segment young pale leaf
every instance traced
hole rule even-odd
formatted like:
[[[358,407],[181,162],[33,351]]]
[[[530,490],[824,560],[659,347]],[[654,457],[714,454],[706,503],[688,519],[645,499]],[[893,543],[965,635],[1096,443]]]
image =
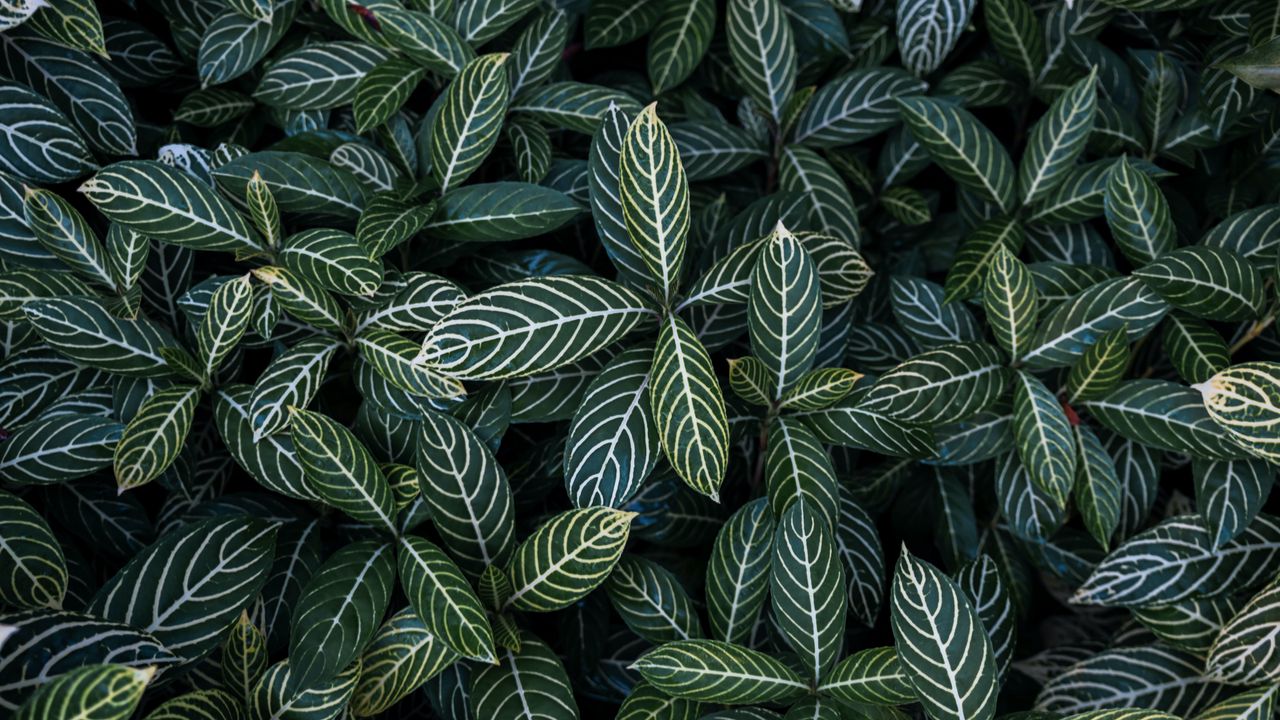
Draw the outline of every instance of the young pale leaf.
[[[717,501],[728,461],[729,428],[722,392],[707,352],[686,323],[672,313],[663,321],[655,350],[650,377],[652,384],[650,392],[653,414],[658,427],[658,436],[665,456],[682,480],[698,492]]]
[[[540,527],[515,550],[508,569],[513,589],[505,607],[529,611],[547,612],[568,607],[604,582],[618,560],[629,536],[631,522],[636,513],[605,508],[594,507],[567,511],[556,516]]]
[[[247,701],[257,683],[266,672],[269,661],[265,635],[252,623],[246,610],[232,627],[231,632],[222,646],[221,659],[222,680],[240,701]]]
[[[1228,436],[1250,453],[1273,463],[1280,459],[1280,388],[1280,362],[1259,361],[1235,365],[1220,372],[1198,386],[1207,415],[1212,419],[1212,431],[1225,430]]]
[[[898,658],[927,714],[937,720],[961,718],[988,719],[994,716],[998,669],[991,643],[981,619],[955,582],[932,566],[917,559],[904,548],[895,571],[891,600],[891,620]]]
[[[633,666],[648,682],[670,696],[720,704],[749,705],[789,699],[808,691],[808,684],[786,665],[764,653],[731,643],[714,640],[690,640],[663,644],[640,657]]]
[[[619,162],[621,205],[631,245],[637,252],[656,281],[661,295],[669,304],[679,289],[690,221],[688,183],[677,147],[666,127],[657,115],[655,102],[643,109],[631,124],[622,141]]]

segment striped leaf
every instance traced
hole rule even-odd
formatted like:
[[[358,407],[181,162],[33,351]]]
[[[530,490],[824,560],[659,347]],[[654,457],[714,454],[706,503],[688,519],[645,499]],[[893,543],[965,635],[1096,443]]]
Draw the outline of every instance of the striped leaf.
[[[782,417],[773,419],[768,428],[764,459],[764,476],[771,509],[776,517],[781,518],[785,510],[796,501],[804,500],[810,512],[818,516],[828,529],[835,528],[838,511],[839,482],[829,455],[816,436],[804,423],[793,418]]]
[[[764,498],[746,504],[732,515],[720,529],[713,545],[707,570],[706,601],[712,634],[716,639],[739,644],[747,641],[756,624],[767,597],[775,522]]]
[[[958,183],[994,203],[1004,212],[1010,211],[1014,204],[1014,169],[1007,153],[994,135],[969,112],[941,101],[920,97],[898,98],[898,104],[904,124],[932,159]],[[915,0],[918,4],[927,5],[933,0]],[[946,0],[962,3],[966,0]]]
[[[656,103],[651,103],[633,120],[622,141],[619,159],[619,186],[623,216],[631,244],[656,281],[661,295],[669,304],[678,289],[686,247],[685,239],[690,224],[688,183],[677,146],[666,126],[657,116]]]
[[[994,347],[980,343],[956,343],[919,354],[883,375],[867,390],[857,407],[901,421],[918,424],[935,424],[969,417],[987,408],[999,398],[1008,383],[1009,375]]]
[[[0,597],[6,605],[19,608],[59,608],[63,603],[69,581],[67,562],[58,540],[44,518],[26,501],[8,492],[0,491]]]
[[[855,392],[834,406],[821,410],[799,414],[824,443],[868,450],[882,454],[900,457],[931,457],[936,451],[933,434],[925,428],[891,419],[885,415],[861,406],[865,393]]]
[[[356,659],[373,638],[387,609],[395,581],[394,549],[391,544],[366,540],[352,543],[333,553],[316,571],[305,585],[293,611],[289,644],[290,684],[297,688],[314,688],[335,679],[343,669]],[[270,673],[262,682],[269,682]]]
[[[1078,663],[1049,680],[1036,699],[1036,708],[1042,711],[1091,717],[1113,713],[1127,714],[1135,711],[1114,709],[1134,706],[1181,716],[1212,703],[1223,695],[1222,687],[1202,677],[1203,663],[1199,657],[1157,645],[1142,647],[1123,647],[1108,649]]]
[[[271,666],[257,686],[246,707],[252,717],[285,717],[286,713],[298,717],[330,717],[340,714],[351,699],[362,669],[359,661],[353,662],[329,680],[317,682],[307,686],[302,685],[297,675],[292,672],[290,661],[286,659]]]
[[[1246,599],[1229,596],[1186,600],[1165,606],[1133,609],[1134,618],[1155,635],[1170,646],[1203,656],[1207,655],[1222,626],[1228,622],[1244,604]]]
[[[400,582],[413,607],[437,641],[459,655],[483,662],[493,662],[495,656],[491,631],[479,599],[453,561],[435,545],[420,537],[409,535],[398,538],[397,551]]]
[[[829,518],[816,511],[805,499],[799,498],[779,515],[773,542],[770,570],[770,599],[773,617],[783,638],[798,655],[809,676],[816,682],[830,671],[840,654],[848,606],[842,591],[845,583],[843,569],[837,557],[835,544],[829,528]]]
[[[921,347],[933,348],[950,343],[973,341],[981,338],[980,326],[970,311],[962,303],[944,303],[944,289],[922,278],[896,276],[891,279],[890,296],[891,308],[898,325]]]
[[[591,210],[596,230],[606,253],[619,272],[619,280],[640,283],[649,279],[646,262],[632,243],[626,222],[621,189],[621,156],[624,140],[631,124],[632,116],[616,104],[610,104],[593,136],[588,161],[588,175]]]
[[[374,329],[367,331],[355,339],[356,348],[376,372],[396,387],[414,396],[444,400],[465,398],[465,389],[461,382],[444,376],[429,365],[416,364],[414,360],[419,350],[418,344],[388,331]]]
[[[503,53],[480,56],[466,65],[449,86],[442,99],[431,130],[431,153],[433,173],[443,193],[459,185],[480,166],[496,144],[509,99],[510,88],[505,63],[510,55]]]
[[[513,589],[505,607],[536,612],[547,612],[568,607],[604,582],[618,560],[629,536],[631,522],[636,513],[608,508],[593,507],[566,511],[557,515],[534,531],[514,552],[507,570]]]
[[[1150,288],[1172,305],[1197,317],[1217,321],[1240,321],[1257,318],[1266,300],[1262,275],[1245,259],[1229,251],[1213,247],[1191,246],[1170,251],[1133,272]]]
[[[1197,511],[1206,524],[1218,546],[1235,538],[1251,524],[1268,497],[1275,480],[1275,471],[1266,461],[1250,458],[1236,461],[1215,461],[1195,460],[1192,465]]]
[[[175,461],[182,450],[192,426],[196,407],[201,397],[200,387],[176,385],[155,392],[147,398],[125,428],[122,436],[115,448],[113,466],[119,491],[134,489],[149,482],[159,476]]]
[[[1120,519],[1123,487],[1112,458],[1107,452],[1095,432],[1086,426],[1078,425],[1073,428],[1075,443],[1076,465],[1073,494],[1085,525],[1092,536],[1104,550],[1109,548]]]
[[[653,362],[653,351],[647,348],[636,348],[618,354],[604,367],[587,388],[570,427],[564,455],[565,489],[576,507],[592,506],[619,507],[632,497],[662,456],[657,424],[649,397],[650,391],[649,375]]]
[[[505,562],[514,547],[514,515],[512,495],[504,470],[495,460],[490,450],[468,426],[449,416],[428,411],[424,416],[417,440],[416,460],[421,486],[421,495],[430,508],[433,522],[446,547],[469,576],[476,577],[488,566]]]
[[[779,162],[778,186],[785,191],[804,193],[810,206],[811,226],[817,231],[843,239],[855,245],[861,243],[861,233],[857,220],[857,210],[848,188],[830,163],[811,149],[798,145],[789,145],[783,148]]]
[[[1003,683],[1009,670],[1017,642],[1017,619],[1016,612],[997,563],[990,555],[984,553],[961,568],[957,574],[956,581],[985,628],[991,643],[997,670],[998,682]]]
[[[8,438],[0,449],[0,477],[13,484],[51,484],[80,478],[110,464],[114,450],[123,432],[123,425],[101,417],[72,415],[53,417],[27,424]]]
[[[313,229],[299,232],[285,239],[282,250],[278,256],[280,263],[331,292],[353,296],[371,296],[382,281],[383,269],[378,261],[373,259],[352,234],[330,229]]]
[[[290,420],[289,407],[305,408],[316,395],[339,344],[336,340],[325,337],[303,339],[274,358],[259,378],[248,401],[250,423],[253,431],[253,441],[257,442],[286,428]]]
[[[281,212],[309,217],[319,216],[353,222],[364,208],[366,192],[355,175],[322,159],[302,153],[272,150],[250,153],[219,164],[212,173],[219,188],[235,199],[243,196],[256,174],[271,193]]]
[[[89,298],[57,298],[24,303],[23,310],[26,318],[49,346],[68,358],[115,374],[139,377],[163,376],[169,373],[168,363],[160,350],[177,344],[167,331],[142,317],[127,319],[111,314],[101,301]]]
[[[51,718],[84,718],[88,720],[128,720],[141,700],[143,692],[155,673],[155,668],[137,669],[114,665],[89,665],[63,675],[38,690],[14,715],[15,720],[33,720]]]
[[[233,720],[243,712],[241,701],[227,691],[218,689],[191,691],[162,703],[145,716],[145,720]]]
[[[116,289],[116,283],[106,249],[80,213],[69,203],[52,192],[36,189],[29,189],[24,193],[23,208],[25,219],[36,239],[45,249],[86,280],[106,289]]]
[[[223,644],[220,659],[222,681],[233,694],[232,699],[237,703],[248,699],[257,683],[265,673],[268,665],[268,654],[265,635],[252,623],[246,610],[234,624],[229,635]]]
[[[252,276],[268,288],[275,303],[299,321],[323,330],[340,331],[345,327],[345,314],[341,305],[321,285],[310,279],[283,267],[267,266],[251,270]]]
[[[1152,379],[1126,380],[1109,393],[1096,400],[1088,401],[1085,406],[1103,426],[1125,437],[1153,447],[1207,459],[1236,459],[1246,456],[1247,447],[1232,441],[1231,429],[1214,420],[1214,411],[1208,408],[1202,397],[1208,384],[1200,392],[1172,382]]]
[[[652,385],[650,391],[653,415],[658,425],[658,436],[665,456],[682,480],[696,491],[717,501],[728,459],[728,422],[722,393],[708,354],[687,324],[676,315],[668,315],[662,323],[650,372]]]
[[[656,644],[663,642],[699,638],[703,636],[701,624],[693,602],[675,575],[657,563],[640,557],[628,556],[621,559],[610,574],[604,586],[612,605],[629,628],[639,636]]]
[[[652,85],[654,95],[659,95],[664,91],[680,85],[691,75],[705,55],[711,43],[716,24],[716,8],[713,0],[694,0],[686,3],[667,2],[663,3],[648,44],[646,59],[647,74]]]
[[[615,0],[601,0],[590,5],[585,19],[584,30],[585,44],[588,49],[612,47],[626,44],[648,33],[656,23],[661,8],[656,4],[633,4]]]
[[[551,648],[530,632],[522,630],[519,634],[519,652],[505,649],[499,653],[497,664],[485,667],[473,675],[470,700],[476,717],[489,718],[496,720],[577,720],[579,713],[568,675],[559,658]]]
[[[1194,716],[1194,720],[1224,720],[1228,718],[1236,718],[1240,720],[1258,720],[1269,717],[1273,713],[1278,690],[1275,685],[1268,685],[1241,692],[1206,709]]]
[[[1055,307],[1041,323],[1030,348],[1021,358],[1033,370],[1075,364],[1100,335],[1123,327],[1127,328],[1127,342],[1135,341],[1156,325],[1168,310],[1168,305],[1136,278],[1114,278],[1094,285]]]
[[[1104,208],[1108,225],[1118,248],[1134,265],[1143,265],[1174,249],[1176,239],[1168,203],[1158,186],[1146,174],[1139,171],[1126,159],[1122,158],[1111,170],[1108,179]]]
[[[1022,262],[1006,247],[999,245],[987,269],[983,290],[983,302],[987,315],[987,322],[1001,347],[1012,358],[1020,358],[1032,344],[1039,308],[1039,298],[1032,274]]]
[[[445,374],[464,380],[512,378],[547,371],[585,357],[621,338],[653,312],[635,292],[615,283],[590,276],[541,277],[505,284],[468,298],[431,328],[417,361],[433,365]]]
[[[774,122],[780,122],[785,108],[795,88],[797,69],[797,53],[791,26],[785,15],[780,0],[729,0],[725,22],[730,56],[738,74],[737,78],[749,96]]]
[[[1196,386],[1202,397],[1204,410],[1212,421],[1211,431],[1223,430],[1237,444],[1255,456],[1273,462],[1280,456],[1276,449],[1280,439],[1280,374],[1280,364],[1268,360],[1234,365],[1216,374],[1206,382]]]
[[[224,12],[209,23],[199,43],[197,69],[201,82],[206,87],[223,83],[245,75],[267,55],[285,35],[303,4],[297,0],[276,0],[270,20],[250,18],[236,12]]]
[[[646,681],[670,696],[720,704],[749,705],[794,698],[806,692],[810,686],[785,664],[761,652],[727,642],[703,639],[665,643],[641,656],[633,665]]]
[[[0,80],[0,105],[5,111],[0,126],[7,140],[0,150],[0,169],[26,183],[43,184],[67,182],[93,171],[97,166],[84,140],[65,115],[41,95],[15,83]]]
[[[643,680],[633,688],[621,705],[615,720],[693,720],[701,716],[702,705],[696,701],[680,698],[672,698]]]
[[[1013,426],[1019,457],[1033,481],[1060,506],[1065,506],[1073,485],[1077,468],[1077,462],[1071,426],[1063,409],[1057,399],[1041,380],[1024,371],[1016,371],[1014,375]]]
[[[1248,685],[1263,682],[1273,682],[1280,677],[1280,660],[1273,651],[1280,631],[1280,585],[1273,581],[1252,598],[1221,630],[1208,654],[1206,663],[1207,677],[1227,683]]]
[[[524,93],[513,100],[509,110],[514,113],[526,113],[549,127],[565,129],[585,134],[594,134],[613,106],[629,117],[635,117],[642,108],[633,97],[623,92],[592,84],[570,81],[562,81],[547,84]]]
[[[378,14],[383,31],[382,39],[426,70],[448,77],[454,76],[469,62],[474,58],[474,51],[455,30],[438,17],[422,11],[406,10],[388,3]]]
[[[863,375],[857,372],[843,368],[819,368],[810,371],[801,377],[797,382],[782,398],[780,402],[781,408],[803,411],[821,410],[838,402],[848,395]],[[762,396],[767,397],[771,394],[761,392]]]
[[[1020,161],[1018,172],[1018,184],[1021,202],[1026,205],[1037,202],[1063,182],[1083,151],[1092,131],[1097,104],[1097,72],[1095,68],[1089,75],[1073,84],[1054,100],[1045,114],[1031,129],[1027,147]]]
[[[966,235],[947,274],[944,286],[944,299],[948,302],[963,298],[968,299],[981,295],[993,261],[1003,248],[1016,257],[1025,241],[1026,234],[1022,224],[1016,217],[1002,215],[980,223]]]
[[[934,718],[990,718],[994,716],[998,669],[991,642],[984,628],[982,619],[956,583],[932,566],[917,559],[904,548],[895,570],[891,599],[891,619],[898,659],[927,714]]]
[[[361,522],[394,535],[397,531],[394,502],[390,486],[373,457],[350,430],[322,414],[290,406],[290,432],[298,459],[303,468],[307,483],[325,502]]]
[[[1067,376],[1068,401],[1073,403],[1079,400],[1095,399],[1104,396],[1120,383],[1129,364],[1130,354],[1127,325],[1122,325],[1103,334],[1087,348],[1073,366]]]
[[[273,63],[258,83],[253,95],[259,102],[277,108],[296,111],[328,109],[351,103],[359,80],[387,56],[383,50],[359,42],[339,41],[318,43],[294,50]]]
[[[88,606],[88,612],[101,618],[129,625],[156,638],[169,651],[188,661],[200,658],[219,644],[227,629],[258,594],[267,580],[275,546],[276,524],[263,520],[241,516],[201,521],[174,529],[137,555],[99,589]]]
[[[961,34],[970,22],[974,4],[971,0],[896,0],[896,21],[898,46],[904,49],[902,60],[907,69],[919,76],[930,74],[939,67],[957,43]]]
[[[457,660],[457,655],[432,634],[413,608],[406,608],[394,614],[381,625],[360,656],[360,675],[350,700],[350,709],[353,715],[361,717],[375,715],[392,707],[450,664]]]
[[[800,113],[794,129],[794,139],[808,146],[822,148],[849,145],[872,137],[897,125],[899,118],[896,98],[923,94],[927,86],[917,78],[899,69],[886,67],[851,70],[819,88]]]
[[[801,242],[783,226],[779,225],[764,245],[752,271],[748,304],[750,337],[753,354],[762,361],[769,370],[778,393],[786,392],[811,366],[817,347],[820,319],[820,294],[815,266]]]
[[[1162,324],[1161,342],[1164,349],[1168,354],[1170,363],[1181,379],[1192,384],[1205,382],[1214,375],[1227,368],[1230,363],[1230,351],[1226,342],[1217,331],[1204,320],[1181,312],[1173,312],[1168,315]]]
[[[916,701],[915,690],[899,662],[896,650],[892,647],[873,647],[853,653],[838,664],[818,685],[818,692],[849,703],[892,706],[910,704]]]

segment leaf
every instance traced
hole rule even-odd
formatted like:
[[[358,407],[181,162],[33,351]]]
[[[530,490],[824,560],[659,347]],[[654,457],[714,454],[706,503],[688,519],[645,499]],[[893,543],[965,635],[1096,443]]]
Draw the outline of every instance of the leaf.
[[[1197,509],[1218,546],[1235,538],[1249,526],[1262,508],[1274,483],[1275,470],[1264,461],[1250,458],[1236,461],[1195,461],[1192,466]]]
[[[391,6],[381,9],[379,15],[384,23],[384,40],[426,70],[448,77],[454,76],[469,62],[474,58],[474,51],[455,30],[440,19],[425,12],[406,10]]]
[[[390,486],[372,456],[351,431],[324,415],[290,406],[288,410],[290,430],[298,460],[303,468],[307,483],[325,502],[361,522],[396,535],[395,509]]]
[[[800,658],[803,666],[815,682],[824,677],[839,657],[848,607],[841,591],[844,585],[843,569],[836,557],[836,547],[829,530],[830,518],[818,512],[804,498],[799,498],[779,515],[773,543],[770,571],[770,594],[773,617],[783,637]]]
[[[1145,264],[1174,249],[1175,235],[1168,203],[1157,185],[1145,174],[1136,170],[1127,159],[1123,159],[1113,166],[1108,178],[1104,208],[1107,221],[1118,248],[1135,265]]]
[[[702,60],[711,43],[716,24],[716,4],[710,0],[693,0],[689,2],[667,2],[662,4],[648,44],[646,59],[646,68],[655,96],[680,85],[692,74]]]
[[[264,182],[276,201],[281,212],[349,220],[357,219],[365,205],[365,191],[354,174],[314,157],[299,152],[277,151],[273,150],[247,154],[221,164],[212,172],[218,187],[235,197],[240,196],[256,175]]]
[[[1021,358],[1031,369],[1044,369],[1075,364],[1094,343],[1094,339],[1119,328],[1125,328],[1127,342],[1134,342],[1157,324],[1168,310],[1168,305],[1135,278],[1114,278],[1094,285],[1054,308],[1041,323],[1030,348]]]
[[[67,182],[95,170],[97,166],[85,142],[66,116],[40,95],[18,84],[6,81],[0,83],[0,107],[6,108],[0,126],[6,141],[0,148],[0,169],[26,183],[45,184]]]
[[[200,658],[219,644],[227,629],[259,593],[267,579],[275,546],[276,523],[242,516],[200,521],[172,530],[137,555],[100,588],[88,605],[88,612],[104,619],[123,623],[155,637],[169,651],[188,661]]]
[[[631,124],[630,115],[616,104],[610,104],[592,138],[588,162],[588,174],[591,210],[596,230],[605,251],[619,272],[619,279],[639,283],[648,279],[646,263],[633,244],[626,223],[621,187],[621,153],[626,134]]]
[[[515,113],[524,113],[553,128],[560,128],[586,134],[595,134],[611,107],[616,107],[628,117],[634,117],[642,109],[631,95],[597,85],[571,81],[562,81],[547,84],[530,90],[513,99],[509,111]]]
[[[584,27],[585,44],[588,49],[607,48],[626,44],[643,36],[651,31],[658,18],[662,8],[657,4],[633,4],[617,0],[602,0],[591,4],[587,10]]]
[[[350,701],[352,715],[362,716],[375,715],[393,706],[457,659],[457,655],[450,650],[433,635],[412,608],[406,608],[394,614],[379,628],[360,657],[361,672]]]
[[[1013,426],[1019,458],[1034,482],[1061,506],[1065,507],[1075,478],[1077,463],[1070,422],[1057,399],[1041,380],[1023,371],[1015,371],[1014,376],[1014,405]]]
[[[581,208],[567,196],[556,190],[532,184],[513,182],[496,182],[466,186],[454,190],[439,199],[436,212],[423,230],[440,239],[461,242],[500,242],[538,236],[560,228],[580,212]]]
[[[372,639],[387,608],[395,580],[395,568],[392,545],[370,540],[353,542],[333,553],[306,583],[293,612],[289,645],[290,671],[289,685],[302,688],[314,688],[337,677],[341,670],[358,657]]]
[[[996,0],[983,5],[985,20],[993,44],[999,54],[1011,63],[1023,76],[1032,81],[1036,80],[1044,67],[1047,53],[1044,30],[1039,19],[1024,0]]]
[[[917,343],[924,347],[934,348],[949,343],[977,340],[981,338],[980,327],[971,312],[960,303],[944,303],[944,292],[942,288],[924,279],[896,276],[891,281],[890,296],[891,306],[896,323]]]
[[[790,24],[784,14],[780,0],[729,0],[725,22],[730,55],[740,83],[761,109],[776,122],[781,122],[784,109],[795,88],[797,69],[796,47]]]
[[[324,378],[330,362],[340,345],[333,339],[324,336],[304,339],[276,357],[261,374],[249,400],[249,412],[254,442],[285,429],[290,421],[289,407],[305,408],[315,396]]]
[[[985,409],[998,399],[1008,382],[1008,374],[995,348],[981,343],[956,343],[919,354],[880,377],[867,391],[858,406],[866,411],[883,414],[892,419],[919,424],[934,424],[968,417]]]
[[[433,174],[445,193],[461,183],[478,168],[496,144],[509,98],[509,83],[505,64],[508,54],[483,55],[467,64],[448,87],[440,103],[439,110],[431,129],[431,153]]]
[[[86,0],[53,0],[45,6],[45,10],[29,19],[27,26],[49,39],[72,48],[106,56],[102,21],[95,4]]]
[[[1086,714],[1090,716],[1105,713],[1107,709],[1134,703],[1139,706],[1181,715],[1212,702],[1221,695],[1220,687],[1201,677],[1202,661],[1198,657],[1156,645],[1142,647],[1124,647],[1105,650],[1077,664],[1048,682],[1037,698],[1036,707],[1046,712]]]
[[[1258,317],[1266,298],[1261,274],[1243,258],[1226,250],[1212,247],[1192,246],[1170,251],[1135,271],[1134,275],[1172,305],[1197,317],[1218,321],[1241,321]]]
[[[234,694],[230,699],[236,705],[250,697],[253,689],[266,671],[268,664],[268,655],[265,636],[251,621],[246,610],[233,625],[229,636],[223,645],[220,660],[223,681]],[[172,708],[176,712],[177,704]]]
[[[455,418],[429,411],[424,416],[418,436],[416,461],[421,485],[421,495],[430,508],[434,524],[444,543],[466,573],[475,578],[488,566],[505,562],[513,548],[514,524],[512,493],[504,471],[475,432]]]
[[[686,248],[685,238],[690,225],[688,183],[676,143],[656,112],[656,103],[651,103],[633,120],[622,141],[620,153],[619,186],[624,221],[633,247],[656,281],[661,295],[669,304],[678,290]]]
[[[473,675],[471,693],[475,716],[500,720],[577,720],[579,714],[568,676],[558,657],[545,643],[528,631],[520,631],[519,636],[520,651],[504,650],[500,652],[497,664],[483,668]]]
[[[504,607],[536,612],[547,612],[568,607],[604,582],[618,560],[629,535],[630,524],[635,512],[593,507],[566,511],[557,515],[541,526],[516,548],[507,570],[514,588]]]
[[[702,627],[693,603],[675,575],[655,562],[639,557],[628,556],[621,559],[610,574],[604,585],[612,605],[629,628],[638,635],[656,644],[664,642],[702,637]]]
[[[457,0],[454,18],[454,25],[470,45],[477,46],[494,37],[518,21],[537,5],[533,0]]]
[[[241,701],[226,691],[219,689],[195,691],[178,696],[160,704],[146,716],[145,720],[185,720],[192,717],[207,718],[211,720],[229,720],[238,716],[242,711]]]
[[[1109,548],[1111,538],[1115,533],[1120,519],[1122,497],[1124,489],[1112,458],[1107,452],[1096,434],[1088,426],[1078,425],[1074,427],[1076,458],[1077,456],[1073,491],[1076,505],[1089,532],[1104,550]]]
[[[1020,358],[1031,344],[1039,310],[1039,299],[1033,276],[1024,264],[1005,247],[1000,246],[989,264],[983,288],[983,302],[987,315],[987,322],[1000,345],[1011,358]]]
[[[111,220],[151,238],[198,250],[257,250],[261,245],[261,240],[229,203],[191,175],[154,161],[130,160],[109,165],[78,188],[94,206]]]
[[[412,605],[434,636],[454,653],[483,662],[492,662],[495,656],[491,631],[480,602],[455,564],[438,548],[424,539],[412,535],[399,538],[397,552],[401,583]]]
[[[878,453],[901,457],[931,457],[936,451],[932,433],[924,428],[899,422],[861,405],[866,393],[856,392],[832,407],[817,411],[799,414],[823,442],[848,447],[871,450]]]
[[[998,563],[989,555],[984,553],[960,569],[956,581],[985,628],[991,642],[999,682],[1003,682],[1010,666],[1017,641],[1016,613],[1009,593],[1005,586]]]
[[[896,101],[898,97],[919,95],[925,92],[926,86],[922,81],[899,69],[886,67],[851,70],[819,88],[800,113],[794,129],[794,140],[808,146],[822,148],[850,145],[875,136],[897,125],[900,120]]]
[[[1031,129],[1027,147],[1019,164],[1018,183],[1022,204],[1029,205],[1042,199],[1062,182],[1083,151],[1093,127],[1097,97],[1097,70],[1072,85],[1054,100],[1046,113]]]
[[[168,373],[167,363],[160,350],[177,344],[161,327],[141,318],[131,320],[113,316],[100,301],[88,298],[56,298],[25,303],[23,307],[26,318],[49,345],[66,357],[115,374],[142,377],[158,377]]]
[[[290,666],[290,661],[286,659],[271,666],[256,688],[247,705],[248,711],[255,717],[283,716],[287,713],[302,717],[316,716],[321,717],[334,712],[334,708],[344,708],[351,699],[362,669],[359,660],[344,668],[330,680],[306,686],[301,684]]]
[[[1127,324],[1102,334],[1098,340],[1087,348],[1076,363],[1072,366],[1067,378],[1068,402],[1072,403],[1082,400],[1096,399],[1105,395],[1120,383],[1130,360]]]
[[[913,703],[916,699],[915,691],[903,670],[894,647],[874,647],[858,651],[841,661],[822,681],[818,687],[819,692],[849,703],[892,706]]]
[[[1108,394],[1084,404],[1104,426],[1123,436],[1154,447],[1208,459],[1235,459],[1246,456],[1246,450],[1230,440],[1230,432],[1224,437],[1221,426],[1214,420],[1195,390],[1168,381],[1141,379],[1125,381]]]
[[[935,718],[989,718],[994,716],[997,667],[991,644],[981,619],[955,582],[930,565],[917,559],[904,549],[895,570],[891,600],[891,618],[898,658],[927,714]]]
[[[284,266],[332,292],[352,296],[371,296],[382,282],[383,269],[350,233],[327,229],[311,229],[297,233],[287,238],[278,257]]]
[[[753,352],[768,368],[779,393],[787,391],[811,366],[818,339],[820,298],[816,270],[803,245],[786,228],[779,226],[765,243],[753,269],[748,305],[750,338]]]
[[[123,720],[131,716],[140,701],[145,688],[155,673],[155,668],[137,669],[111,665],[88,665],[61,676],[38,690],[14,715],[15,720],[32,720],[55,717],[80,717],[89,720]]]
[[[1225,430],[1228,436],[1251,454],[1272,462],[1278,457],[1275,447],[1280,438],[1275,429],[1275,422],[1280,413],[1280,364],[1267,361],[1235,364],[1216,374],[1206,382],[1197,386],[1203,399],[1203,407],[1212,422],[1213,429]]]
[[[652,413],[657,423],[659,440],[665,456],[680,477],[689,487],[717,501],[728,460],[729,427],[722,393],[707,352],[684,321],[673,314],[666,317],[661,326],[650,372]]]
[[[662,456],[657,424],[649,398],[650,388],[649,374],[653,363],[653,351],[647,348],[636,348],[618,354],[604,367],[587,388],[570,427],[564,455],[565,486],[571,500],[577,508],[592,506],[619,507],[633,496]]]
[[[718,532],[707,568],[706,600],[712,635],[717,639],[733,643],[746,642],[754,628],[767,597],[775,522],[764,498],[746,504],[733,514]]]
[[[939,67],[958,42],[960,34],[969,23],[974,4],[969,0],[897,0],[896,5],[897,35],[899,47],[906,48],[902,60],[907,69],[919,76],[927,75]]]
[[[280,0],[274,4],[270,20],[254,19],[233,11],[222,13],[210,22],[199,43],[197,69],[202,84],[206,87],[221,84],[240,77],[252,70],[281,40],[291,25],[303,3],[296,0]]]
[[[1009,212],[1014,206],[1014,172],[1011,160],[994,135],[969,112],[941,101],[917,96],[897,99],[903,123],[932,159],[959,184],[997,205],[1002,212]],[[967,6],[966,0],[910,0],[918,6],[926,7],[935,2],[944,2]]]
[[[117,485],[121,492],[139,487],[158,477],[175,461],[182,450],[193,423],[195,411],[201,395],[200,387],[175,385],[158,391],[149,396],[126,427],[114,452],[114,469]]]
[[[295,111],[327,109],[350,103],[354,96],[358,81],[375,66],[388,57],[383,50],[358,42],[341,41],[317,43],[294,50],[273,63],[262,77],[253,93],[255,99],[268,106]]]
[[[633,665],[647,681],[669,696],[722,704],[749,705],[793,698],[804,693],[809,687],[795,672],[779,661],[760,652],[741,646],[717,640],[689,640],[664,644],[646,653]]]
[[[1188,599],[1220,596],[1228,592],[1243,592],[1263,585],[1280,565],[1276,542],[1280,539],[1280,526],[1272,516],[1261,514],[1235,539],[1215,548],[1215,539],[1204,521],[1193,515],[1172,517],[1125,541],[1095,567],[1085,583],[1077,589],[1071,602],[1119,607],[1146,607],[1166,605]]]
[[[6,605],[19,608],[59,608],[63,603],[68,583],[68,571],[66,559],[58,540],[44,518],[29,504],[17,496],[0,490],[0,597]]]
[[[641,720],[645,718],[668,718],[672,720],[691,720],[700,716],[701,704],[697,702],[680,698],[672,698],[646,682],[641,681],[631,692],[623,702],[615,717],[619,720]]]

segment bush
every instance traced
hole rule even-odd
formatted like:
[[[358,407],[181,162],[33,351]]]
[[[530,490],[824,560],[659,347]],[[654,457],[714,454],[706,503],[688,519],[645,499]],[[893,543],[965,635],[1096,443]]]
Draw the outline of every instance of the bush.
[[[1270,719],[1280,685],[1280,517],[1265,512],[1280,456],[1280,337],[1275,330],[1280,186],[1280,2],[1256,0],[450,0],[0,0],[0,482],[0,708],[23,720],[441,718],[448,720],[762,720],[1072,718],[1077,720]]]

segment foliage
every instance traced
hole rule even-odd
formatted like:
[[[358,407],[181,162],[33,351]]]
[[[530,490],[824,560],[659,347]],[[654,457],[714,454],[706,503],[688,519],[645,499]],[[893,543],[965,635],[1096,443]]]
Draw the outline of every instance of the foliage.
[[[1280,457],[1280,99],[1280,3],[1260,0],[0,0],[0,716],[49,720],[336,720],[340,718],[750,720],[992,720],[1265,720],[1275,714],[1280,668],[1280,518],[1269,499]]]

